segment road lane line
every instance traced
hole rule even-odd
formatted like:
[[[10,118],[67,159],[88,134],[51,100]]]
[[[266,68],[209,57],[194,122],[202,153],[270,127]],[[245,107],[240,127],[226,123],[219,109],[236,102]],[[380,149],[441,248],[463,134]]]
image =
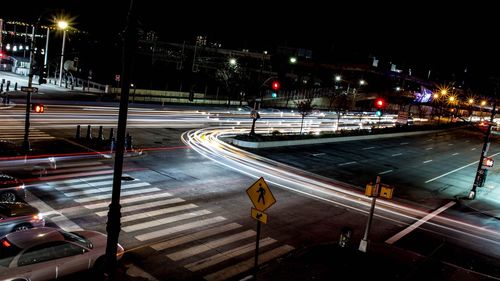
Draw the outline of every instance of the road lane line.
[[[338,164],[338,166],[341,166],[353,164],[358,163],[356,161],[353,161],[349,162]]]
[[[410,143],[407,142],[404,142],[400,143],[400,145],[405,145]]]
[[[453,153],[452,156],[455,156],[459,154],[460,153]]]
[[[113,174],[109,174],[107,175],[90,177],[86,177],[77,179],[65,180],[52,181],[49,183],[60,183],[65,184],[80,183],[88,181],[94,181],[106,179],[112,179],[114,175]]]
[[[455,145],[452,143],[447,144],[450,146]]]
[[[206,215],[211,213],[210,211],[206,210],[199,210],[201,211],[197,211],[189,213],[184,213],[176,216],[168,217],[161,219],[156,219],[147,222],[130,225],[122,228],[123,232],[130,232],[157,226],[188,219],[193,218],[197,218],[195,217]]]
[[[397,153],[390,156],[392,156],[393,157],[402,155],[402,153]]]
[[[180,198],[173,198],[171,199],[163,200],[146,203],[124,207],[123,206],[121,210],[122,214],[126,212],[130,212],[145,209],[160,206],[168,205],[178,203],[186,201]],[[108,211],[107,210],[105,211],[98,212],[94,213],[101,217],[107,215]],[[146,213],[142,213],[140,214],[144,214]]]
[[[217,216],[217,217],[196,221],[185,224],[179,225],[174,227],[170,227],[136,236],[134,237],[140,241],[143,241],[152,239],[181,232],[185,230],[189,230],[190,229],[204,226],[217,223],[227,219],[221,216]]]
[[[249,270],[254,266],[254,257],[246,260],[235,265],[232,265],[226,268],[205,276],[204,275],[204,279],[208,281],[219,281],[226,280],[236,275]],[[259,253],[259,257],[258,261],[259,265],[267,262],[273,259],[283,255],[295,249],[289,245],[284,245],[280,247],[260,254]]]
[[[193,272],[198,271],[230,259],[255,250],[255,242],[247,244],[212,256],[192,263],[185,266],[189,270]],[[265,247],[277,241],[269,237],[259,240],[259,248]]]
[[[373,147],[369,147],[361,148],[364,150],[368,150],[376,148],[372,146]]]
[[[90,183],[85,183],[67,186],[57,186],[55,189],[59,191],[62,191],[74,189],[79,189],[93,187],[101,186],[105,185],[109,185],[113,183],[112,179],[107,181],[101,181]]]
[[[392,172],[394,170],[390,169],[392,170],[388,170],[378,173],[380,175]]]
[[[256,233],[254,230],[246,230],[246,231],[235,234],[205,243],[175,252],[167,255],[167,257],[174,261],[177,261],[192,256],[226,245],[245,239],[250,237],[254,237]]]
[[[440,213],[444,211],[452,206],[456,204],[455,200],[450,202],[429,214],[428,214],[424,217],[408,227],[385,241],[385,243],[390,244],[392,244],[396,242],[400,239],[414,230]]]
[[[472,148],[471,151],[476,150],[476,148]]]
[[[315,153],[317,154],[312,154],[312,156],[316,156],[315,157],[324,155],[327,153]]]
[[[446,173],[431,179],[426,181],[425,183],[428,183],[440,178],[448,175],[455,172],[463,169],[470,166],[478,163],[480,161],[477,161],[470,163],[464,166],[458,168]],[[489,156],[492,157],[493,157],[500,154],[500,152],[499,152]]]
[[[216,235],[225,232],[241,227],[241,225],[236,223],[231,223],[226,225],[210,228],[205,230],[168,240],[151,246],[154,249],[158,251],[163,250],[180,245],[204,238]]]
[[[426,150],[432,150],[433,148],[434,147],[430,147],[426,148]]]
[[[434,161],[432,160],[427,160],[422,162],[425,163],[423,164],[428,163]]]

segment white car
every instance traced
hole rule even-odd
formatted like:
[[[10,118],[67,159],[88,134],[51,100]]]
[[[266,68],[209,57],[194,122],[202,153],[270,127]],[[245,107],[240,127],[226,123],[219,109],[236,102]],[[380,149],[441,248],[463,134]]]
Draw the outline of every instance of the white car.
[[[25,231],[10,233],[0,238],[0,280],[24,280],[29,281],[54,280],[67,275],[89,269],[94,267],[99,268],[103,266],[107,239],[105,234],[94,231],[83,231],[67,232],[61,229],[46,227],[34,228]],[[117,257],[120,259],[124,251],[122,246],[117,244]]]

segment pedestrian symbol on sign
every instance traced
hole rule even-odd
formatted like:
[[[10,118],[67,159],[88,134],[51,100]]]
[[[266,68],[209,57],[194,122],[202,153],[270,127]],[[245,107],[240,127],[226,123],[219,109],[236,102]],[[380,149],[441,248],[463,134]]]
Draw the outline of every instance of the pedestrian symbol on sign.
[[[266,191],[262,186],[260,182],[259,184],[259,189],[256,191],[259,193],[258,202],[259,202],[259,204],[262,199],[262,204],[265,205],[265,196],[264,198]]]
[[[262,177],[246,190],[247,194],[252,202],[256,210],[263,212],[276,202],[276,200],[273,195],[267,184]]]

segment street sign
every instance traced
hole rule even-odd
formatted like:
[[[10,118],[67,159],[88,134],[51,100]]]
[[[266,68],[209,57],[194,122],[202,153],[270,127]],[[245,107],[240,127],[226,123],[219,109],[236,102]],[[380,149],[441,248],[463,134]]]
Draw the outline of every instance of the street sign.
[[[34,87],[21,87],[21,91],[23,92],[27,92],[36,93],[38,92],[38,88]]]
[[[253,185],[249,187],[246,191],[255,208],[259,211],[263,212],[271,206],[276,202],[276,200],[273,195],[263,177],[256,181]]]
[[[267,214],[264,213],[254,208],[251,208],[251,217],[263,223],[267,224],[268,217]]]

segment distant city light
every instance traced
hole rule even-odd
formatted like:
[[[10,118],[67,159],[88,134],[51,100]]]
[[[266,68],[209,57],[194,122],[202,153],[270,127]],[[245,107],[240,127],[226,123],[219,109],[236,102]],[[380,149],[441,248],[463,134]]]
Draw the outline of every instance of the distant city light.
[[[444,90],[441,90],[441,95],[446,95],[447,94],[447,90],[446,89],[442,89]]]
[[[400,91],[402,89],[400,87],[396,87],[396,91]]]
[[[467,101],[471,104],[475,103],[474,102],[474,98],[473,100],[472,98]]]
[[[360,85],[363,85],[367,82],[365,80],[361,80],[359,81]]]
[[[486,105],[486,101],[482,100],[484,101],[481,101],[481,106],[482,106]]]

